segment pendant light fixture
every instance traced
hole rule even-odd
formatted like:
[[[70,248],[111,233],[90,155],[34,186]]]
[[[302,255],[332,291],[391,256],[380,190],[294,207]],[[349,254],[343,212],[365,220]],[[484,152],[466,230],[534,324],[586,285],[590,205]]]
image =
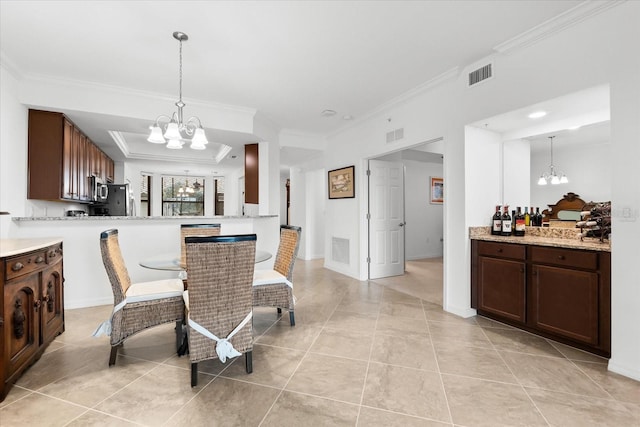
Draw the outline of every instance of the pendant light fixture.
[[[553,139],[556,136],[549,136],[550,142],[550,160],[549,173],[542,173],[538,181],[538,185],[546,185],[549,183],[553,185],[568,183],[569,181],[566,175],[562,172],[556,173],[555,167],[553,163]]]
[[[172,149],[181,149],[185,142],[191,137],[191,143],[190,148],[198,150],[204,150],[208,142],[199,117],[193,116],[184,121],[183,116],[183,109],[186,105],[182,100],[182,42],[188,40],[188,35],[182,32],[174,32],[173,37],[178,40],[180,45],[179,52],[179,99],[175,104],[178,109],[171,117],[164,115],[159,115],[155,122],[150,128],[151,132],[147,140],[152,143],[162,144],[167,143],[167,148]]]
[[[186,175],[185,186],[183,187],[179,187],[178,192],[178,196],[181,197],[188,197],[195,192],[195,191],[194,187],[189,185],[189,179],[188,170],[185,170]],[[200,187],[200,185],[198,182],[198,187]]]

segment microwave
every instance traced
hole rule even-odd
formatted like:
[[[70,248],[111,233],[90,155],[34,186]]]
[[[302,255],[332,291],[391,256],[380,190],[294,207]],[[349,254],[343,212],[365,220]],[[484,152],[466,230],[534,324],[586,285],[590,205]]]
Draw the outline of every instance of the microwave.
[[[109,188],[99,177],[93,176],[88,177],[89,183],[89,187],[91,191],[90,195],[92,202],[103,203],[107,201]]]

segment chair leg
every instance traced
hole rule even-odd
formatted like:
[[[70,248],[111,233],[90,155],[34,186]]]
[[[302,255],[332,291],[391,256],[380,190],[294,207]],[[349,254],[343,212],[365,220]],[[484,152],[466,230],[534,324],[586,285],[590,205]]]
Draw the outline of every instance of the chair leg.
[[[294,312],[295,311],[291,310],[289,311],[290,323],[291,326],[295,326],[295,321]]]
[[[253,370],[252,365],[252,351],[249,351],[245,353],[245,357],[246,371],[248,374],[252,373]]]
[[[114,345],[116,346],[111,346],[111,349],[109,361],[109,366],[111,366],[115,364],[117,356],[117,353],[119,345]]]
[[[182,325],[183,324],[182,320],[178,320],[180,321],[176,321],[175,331],[176,333],[176,347],[177,351],[179,351],[181,346],[182,346],[182,340],[183,336]]]
[[[197,363],[191,363],[191,386],[193,387],[197,386],[198,379],[197,376],[198,371],[197,370]]]

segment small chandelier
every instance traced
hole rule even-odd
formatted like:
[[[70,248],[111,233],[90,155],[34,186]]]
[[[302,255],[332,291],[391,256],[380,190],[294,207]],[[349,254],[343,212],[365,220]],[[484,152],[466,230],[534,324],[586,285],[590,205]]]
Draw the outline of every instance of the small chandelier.
[[[167,143],[167,148],[172,149],[181,149],[187,138],[183,137],[184,134],[191,138],[191,143],[190,148],[198,150],[204,150],[208,141],[199,118],[194,116],[190,117],[186,122],[183,119],[183,109],[186,105],[182,100],[182,42],[188,40],[188,35],[182,32],[174,32],[173,37],[180,42],[179,57],[180,57],[179,90],[179,100],[174,104],[178,107],[178,111],[173,113],[171,117],[164,115],[160,115],[150,127],[151,131],[147,140],[152,143],[161,144]]]
[[[201,184],[196,181],[191,187],[189,184],[189,177],[188,170],[185,170],[186,176],[186,180],[184,188],[183,186],[179,187],[178,192],[178,197],[190,197],[190,195],[195,193],[195,190],[199,190],[201,186]]]
[[[555,167],[553,163],[553,139],[556,136],[549,136],[550,142],[550,160],[549,173],[542,173],[538,181],[538,185],[546,185],[549,183],[553,185],[562,184],[568,183],[569,181],[566,175],[562,172],[556,173]]]

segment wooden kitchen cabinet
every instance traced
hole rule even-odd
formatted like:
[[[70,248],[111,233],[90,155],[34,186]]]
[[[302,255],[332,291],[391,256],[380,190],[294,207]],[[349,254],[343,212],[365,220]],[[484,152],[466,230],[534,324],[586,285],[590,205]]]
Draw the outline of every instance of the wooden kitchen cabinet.
[[[610,253],[532,246],[529,250],[531,262],[531,275],[529,279],[531,286],[531,325],[537,329],[596,347],[610,347]]]
[[[23,372],[37,360],[55,337],[64,331],[63,266],[62,242],[44,248],[0,259],[0,269],[2,284],[0,311],[0,401],[4,399],[10,388]]]
[[[104,182],[109,181],[109,174],[113,182],[113,161],[92,142],[83,132],[61,113],[43,111],[39,110],[29,110],[28,155],[28,199],[55,200],[85,202],[90,202],[90,191],[88,181],[89,176],[94,174],[101,177]]]
[[[598,251],[472,240],[472,306],[480,314],[526,330],[606,357],[610,356],[610,252]]]
[[[526,320],[526,276],[525,251],[523,246],[488,242],[480,246],[477,264],[478,272],[478,292],[477,303],[479,309],[496,314],[524,324]]]

